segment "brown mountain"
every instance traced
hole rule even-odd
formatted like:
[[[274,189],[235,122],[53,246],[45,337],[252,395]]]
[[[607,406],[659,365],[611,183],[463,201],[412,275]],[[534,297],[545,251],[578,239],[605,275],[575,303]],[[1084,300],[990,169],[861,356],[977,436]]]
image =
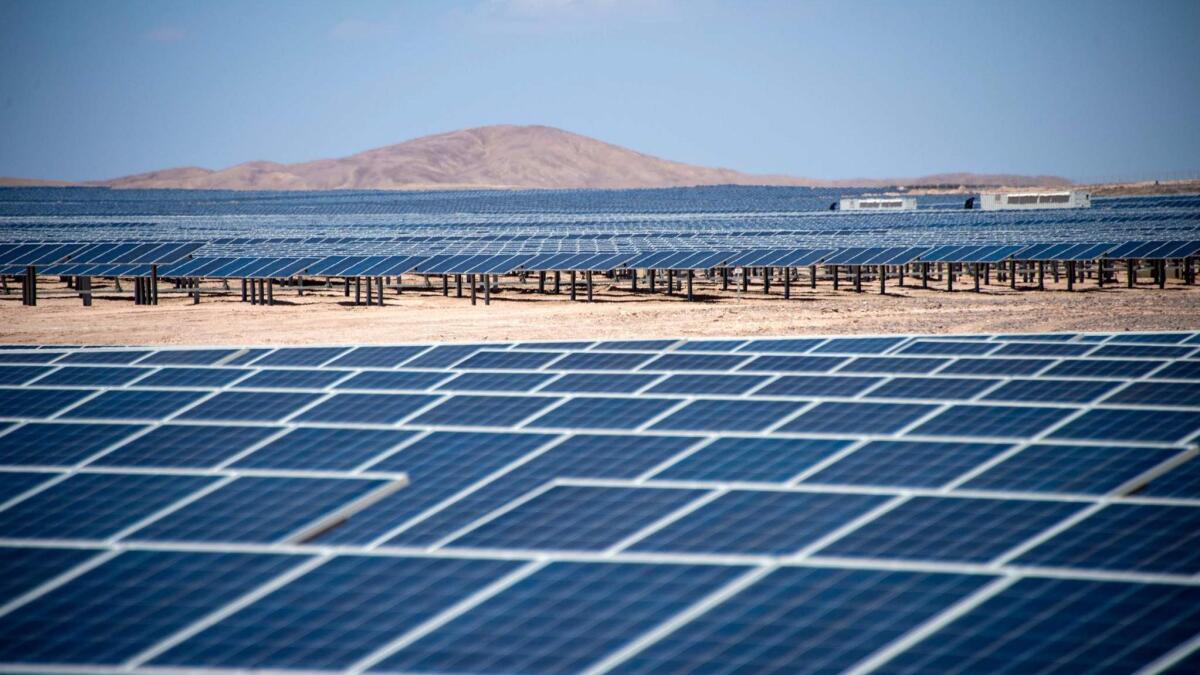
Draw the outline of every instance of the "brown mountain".
[[[289,164],[255,161],[219,170],[190,167],[168,169],[87,184],[119,188],[171,188],[261,190],[520,188],[650,188],[724,184],[818,186],[867,186],[953,184],[1035,186],[1069,185],[1063,178],[948,174],[923,178],[825,181],[777,175],[754,175],[723,168],[702,167],[666,160],[551,127],[498,125],[433,135],[340,158]]]

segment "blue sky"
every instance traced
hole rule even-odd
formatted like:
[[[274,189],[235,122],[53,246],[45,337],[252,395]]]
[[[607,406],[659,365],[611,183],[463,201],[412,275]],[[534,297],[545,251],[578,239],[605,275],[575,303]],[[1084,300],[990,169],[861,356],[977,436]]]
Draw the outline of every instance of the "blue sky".
[[[339,156],[436,132],[497,123],[547,124],[672,159],[749,171],[825,178],[910,176],[945,171],[1051,173],[1082,180],[1200,175],[1200,1],[1130,2],[850,2],[674,0],[244,1],[0,1],[0,175],[90,180],[185,164],[219,168],[256,158],[288,162]]]

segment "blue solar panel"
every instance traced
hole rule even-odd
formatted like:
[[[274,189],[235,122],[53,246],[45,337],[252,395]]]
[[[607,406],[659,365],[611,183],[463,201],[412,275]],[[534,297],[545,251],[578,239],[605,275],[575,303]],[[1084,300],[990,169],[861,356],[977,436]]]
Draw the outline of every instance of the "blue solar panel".
[[[913,497],[818,551],[817,555],[882,559],[896,559],[985,563],[995,559],[1030,538],[1054,526],[1083,508],[1080,503],[1007,499],[976,499],[929,497]]]
[[[1136,571],[1193,575],[1200,571],[1200,508],[1188,506],[1172,506],[1137,504],[1111,504],[1022,555],[1014,562],[1025,565]]]
[[[1140,377],[1162,366],[1164,362],[1160,361],[1137,360],[1101,359],[1067,359],[1041,374],[1051,377]]]
[[[500,479],[474,492],[426,520],[399,534],[391,541],[396,544],[426,546],[557,477],[634,478],[667,461],[702,440],[690,437],[648,435],[631,436],[617,435],[575,435],[556,445],[544,453],[511,470]]]
[[[520,566],[520,562],[426,558],[402,558],[338,556],[226,618],[150,661],[153,666],[199,667],[241,669],[345,669],[408,630]]]
[[[1000,380],[993,380],[977,378],[939,378],[895,377],[876,389],[871,390],[867,396],[871,398],[888,398],[946,400],[967,400],[998,384]]]
[[[63,573],[94,556],[96,552],[84,549],[52,548],[18,548],[0,547],[0,569],[4,569],[4,574],[0,576],[0,603],[6,603]]]
[[[385,535],[394,528],[415,517],[477,481],[515,461],[519,460],[555,439],[554,435],[480,432],[434,432],[407,445],[397,453],[391,454],[370,465],[368,471],[406,472],[410,480],[409,486],[384,498],[357,514],[350,521],[320,537],[323,542],[364,543]]]
[[[1200,498],[1200,463],[1193,458],[1174,468],[1163,475],[1151,481],[1138,492],[1148,496],[1192,498]]]
[[[800,408],[801,402],[753,400],[703,399],[693,401],[684,407],[652,425],[651,429],[666,430],[686,430],[759,431],[770,427]]]
[[[886,502],[888,497],[855,494],[753,491],[731,491],[706,504],[632,545],[629,550],[662,552],[785,555],[793,553]]]
[[[84,474],[74,475],[11,506],[0,512],[0,537],[34,539],[104,539],[115,534],[183,498],[213,483],[215,479],[206,477],[133,474]]]
[[[888,571],[782,567],[778,569],[634,655],[615,669],[615,673],[752,672],[831,673],[849,671],[854,665],[979,589],[993,578],[982,575],[958,575]]]
[[[451,372],[439,371],[392,371],[363,371],[338,385],[338,389],[389,390],[425,390],[453,376]]]
[[[1054,431],[1050,436],[1054,438],[1086,440],[1136,441],[1154,441],[1171,442],[1180,441],[1200,431],[1200,417],[1193,411],[1097,408],[1089,411]]]
[[[169,424],[159,426],[91,462],[89,465],[145,467],[199,468],[216,466],[280,430],[274,427],[260,427]]]
[[[214,365],[235,354],[239,350],[227,349],[183,349],[179,350],[164,350],[158,351],[139,361],[139,365],[186,365],[190,366],[203,365]]]
[[[844,484],[913,487],[940,487],[979,465],[994,458],[1012,446],[1001,444],[923,442],[919,441],[871,441],[806,479],[808,483]]]
[[[489,345],[472,344],[470,345],[445,345],[435,347],[403,363],[404,368],[443,368],[451,366],[477,351],[481,348]]]
[[[571,486],[556,486],[513,509],[452,540],[448,546],[471,548],[575,550],[602,550],[614,545],[646,526],[706,494],[705,490]]]
[[[373,460],[385,452],[414,437],[415,432],[394,430],[298,427],[232,463],[233,468],[327,471],[350,471]]]
[[[166,418],[183,408],[201,399],[205,394],[190,391],[140,390],[109,390],[62,414],[61,417],[68,418],[153,420]]]
[[[451,398],[411,420],[410,424],[425,425],[476,426],[513,426],[560,399],[551,397],[533,396],[486,396],[458,395]]]
[[[29,418],[48,417],[68,406],[73,404],[93,394],[95,390],[63,389],[34,389],[0,388],[0,416],[11,418]]]
[[[641,350],[654,351],[664,350],[669,348],[677,342],[674,340],[625,340],[621,341],[608,341],[600,342],[593,348],[598,351],[637,351]]]
[[[974,405],[954,405],[912,430],[914,435],[1009,437],[1028,437],[1033,436],[1066,418],[1073,413],[1074,409],[1024,406]]]
[[[679,374],[670,376],[646,391],[648,393],[702,394],[722,395],[735,395],[743,393],[758,386],[769,378],[765,376],[732,375]]]
[[[1126,357],[1149,358],[1184,358],[1195,351],[1195,347],[1158,346],[1140,345],[1105,344],[1089,355],[1097,357]]]
[[[21,426],[0,437],[0,464],[15,465],[71,465],[82,461],[144,427],[120,424],[76,424],[54,423],[30,423]]]
[[[685,354],[667,353],[639,367],[640,371],[728,371],[751,358],[747,355],[719,354],[703,354],[697,353]]]
[[[152,353],[148,351],[91,351],[87,352],[71,352],[56,362],[62,364],[130,364]]]
[[[1135,382],[1105,399],[1105,404],[1128,404],[1143,405],[1200,407],[1200,382],[1176,383],[1150,382]]]
[[[740,347],[754,343],[748,343],[744,340],[695,340],[682,343],[673,351],[680,352],[729,352],[738,351]],[[748,348],[741,351],[748,351],[751,349]]]
[[[780,339],[778,340],[755,340],[750,342],[737,351],[741,352],[772,353],[791,353],[795,354],[807,352],[822,342],[822,339]]]
[[[1081,356],[1096,348],[1092,345],[1068,344],[1049,342],[1044,343],[1034,342],[1025,343],[1018,342],[1005,345],[991,354],[995,356],[1051,356],[1058,357]]]
[[[369,368],[392,368],[414,357],[427,349],[426,346],[377,347],[373,346],[358,347],[329,363],[330,367]]]
[[[59,476],[59,473],[39,472],[0,471],[0,504],[15,498],[39,485]]]
[[[833,402],[822,402],[779,428],[779,431],[813,433],[888,434],[898,432],[936,409],[934,405],[878,403]]]
[[[23,384],[50,371],[52,368],[37,366],[0,366],[0,385],[16,385]]]
[[[1200,360],[1194,360],[1192,361],[1179,361],[1167,364],[1166,366],[1148,376],[1153,379],[1200,379]]]
[[[267,543],[280,541],[358,498],[386,485],[386,481],[349,479],[270,477],[240,477],[132,533],[127,538],[133,540],[235,542]]]
[[[1120,446],[1035,444],[1027,447],[965,483],[963,487],[967,489],[1014,491],[1102,494],[1108,493],[1176,455],[1179,451],[1166,449]]]
[[[755,395],[772,396],[841,396],[852,397],[882,382],[885,378],[849,376],[824,376],[784,375],[755,391]]]
[[[832,339],[813,350],[814,353],[878,354],[883,353],[904,342],[907,338],[881,337],[879,338],[836,338]]]
[[[973,375],[1003,375],[1012,376],[1037,374],[1056,362],[1052,360],[1044,359],[1000,358],[959,358],[940,370],[938,374]]]
[[[280,348],[254,361],[252,365],[259,366],[318,366],[347,351],[343,346],[333,348]]]
[[[637,391],[660,378],[660,375],[589,373],[568,373],[548,384],[541,389],[545,392],[581,393],[632,393]]]
[[[981,355],[990,353],[998,348],[997,344],[988,342],[970,341],[920,340],[914,340],[896,353],[908,355],[913,354],[947,356],[972,355]]]
[[[128,551],[7,615],[0,625],[0,661],[9,663],[84,664],[116,666],[304,560],[301,556],[227,553]]]
[[[535,370],[547,365],[561,357],[562,352],[520,351],[496,351],[482,350],[460,362],[454,367],[473,369],[526,369]]]
[[[554,562],[380,662],[377,669],[410,672],[578,672],[660,624],[744,572],[746,568],[720,565],[625,564]]]
[[[440,390],[463,391],[501,391],[524,392],[530,391],[556,376],[549,373],[476,372],[462,373],[453,379],[443,383],[436,388]]]
[[[827,372],[847,361],[844,357],[816,356],[806,356],[766,355],[760,356],[740,367],[739,371],[770,372],[800,372],[823,373]]]
[[[1062,579],[1024,578],[886,662],[877,672],[890,673],[919,673],[941,671],[952,668],[967,672],[1019,673],[1044,672],[1134,673],[1200,630],[1200,591],[1199,587]]]
[[[150,369],[130,367],[112,367],[96,366],[94,367],[64,367],[41,378],[37,382],[38,386],[47,385],[70,386],[119,386],[127,384],[150,373]]]
[[[179,418],[194,420],[265,421],[278,421],[290,416],[300,409],[319,399],[322,395],[313,393],[273,392],[221,392],[183,413]]]
[[[852,441],[846,440],[766,438],[756,437],[724,437],[715,440],[655,474],[655,478],[682,480],[762,482],[785,482],[849,446]]]
[[[311,422],[335,422],[385,424],[396,423],[439,399],[437,396],[408,394],[373,394],[339,393],[319,403],[295,417],[296,421]]]
[[[571,370],[600,370],[617,371],[630,370],[652,359],[652,355],[640,353],[620,352],[588,352],[584,353],[571,353],[554,363],[554,369]]]
[[[529,427],[592,429],[634,429],[681,403],[678,399],[640,397],[636,398],[618,397],[588,397],[572,399],[529,422]]]
[[[909,357],[857,357],[839,369],[839,372],[856,373],[881,373],[922,374],[932,372],[947,363],[948,359]]]
[[[205,368],[169,367],[160,370],[138,381],[138,387],[165,387],[198,388],[221,387],[236,381],[253,371],[234,368]]]
[[[1018,379],[1013,379],[984,396],[984,400],[1032,402],[1085,403],[1094,401],[1113,389],[1120,382],[1107,380]]]
[[[346,372],[323,370],[278,369],[265,369],[235,384],[235,388],[300,389],[323,389],[348,376]]]

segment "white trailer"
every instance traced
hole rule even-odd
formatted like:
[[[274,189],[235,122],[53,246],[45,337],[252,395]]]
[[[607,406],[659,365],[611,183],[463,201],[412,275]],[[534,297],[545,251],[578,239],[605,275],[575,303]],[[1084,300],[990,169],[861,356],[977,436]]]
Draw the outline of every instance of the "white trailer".
[[[1091,206],[1090,193],[1079,190],[1065,190],[1063,191],[1038,191],[1002,193],[995,192],[981,194],[978,205],[981,210],[1014,210],[1060,208],[1087,208]]]

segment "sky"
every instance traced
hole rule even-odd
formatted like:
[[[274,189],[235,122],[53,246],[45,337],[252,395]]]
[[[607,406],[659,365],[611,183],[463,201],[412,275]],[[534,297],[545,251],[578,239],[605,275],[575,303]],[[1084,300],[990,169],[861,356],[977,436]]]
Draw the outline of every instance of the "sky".
[[[346,155],[432,133],[499,123],[548,124],[668,159],[753,172],[824,178],[903,177],[957,171],[1063,175],[1080,181],[1200,177],[1200,1],[1026,1],[586,0],[205,1],[0,0],[0,175],[71,180],[99,179],[176,166],[221,168],[252,159],[291,162]]]

